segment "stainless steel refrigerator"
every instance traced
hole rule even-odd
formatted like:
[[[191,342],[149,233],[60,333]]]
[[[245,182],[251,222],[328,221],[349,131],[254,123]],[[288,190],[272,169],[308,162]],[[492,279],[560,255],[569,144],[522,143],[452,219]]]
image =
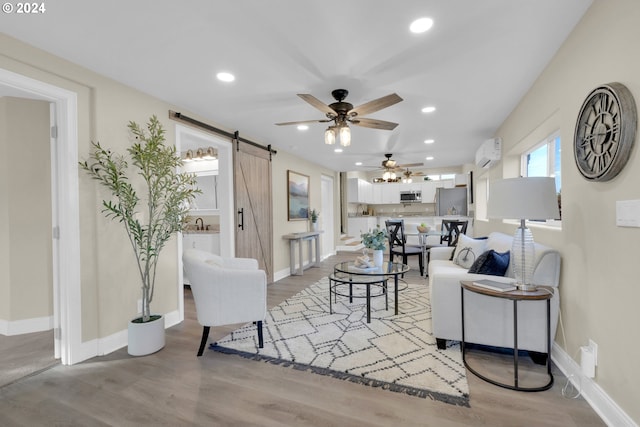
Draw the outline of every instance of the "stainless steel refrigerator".
[[[456,187],[454,188],[436,188],[436,215],[441,216],[450,215],[467,216],[467,187]]]

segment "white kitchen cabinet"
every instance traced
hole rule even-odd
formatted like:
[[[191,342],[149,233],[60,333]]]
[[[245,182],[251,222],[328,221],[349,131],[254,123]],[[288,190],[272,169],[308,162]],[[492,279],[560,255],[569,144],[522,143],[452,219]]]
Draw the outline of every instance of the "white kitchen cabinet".
[[[205,251],[219,255],[220,253],[220,233],[183,233],[183,251],[190,249],[196,249]],[[188,285],[189,283],[188,279],[183,271],[183,283]]]
[[[457,174],[455,175],[454,184],[456,186],[468,186],[468,184],[469,174]]]
[[[375,204],[382,204],[383,199],[382,195],[384,184],[372,184],[372,203]]]
[[[380,184],[382,187],[382,191],[381,196],[382,194],[381,203],[384,204],[389,204],[400,203],[400,198],[401,184],[393,183],[387,183],[385,184]]]
[[[442,180],[440,181],[434,181],[437,183],[437,187],[446,188],[453,188],[455,187],[455,183],[454,180]]]
[[[362,179],[358,178],[349,178],[347,184],[347,201],[350,203],[367,203],[365,204],[373,203],[373,189],[372,184]]]
[[[422,203],[435,203],[436,190],[437,186],[435,181],[424,181],[421,183],[422,199]]]
[[[220,251],[220,244],[219,233],[183,233],[183,250],[190,249],[192,248],[206,251],[219,255]]]

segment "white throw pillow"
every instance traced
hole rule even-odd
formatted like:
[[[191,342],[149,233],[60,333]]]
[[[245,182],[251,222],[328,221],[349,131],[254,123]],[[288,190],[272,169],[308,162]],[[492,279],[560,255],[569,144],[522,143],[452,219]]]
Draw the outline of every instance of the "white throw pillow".
[[[487,243],[487,238],[474,239],[463,234],[459,236],[456,248],[453,255],[453,262],[458,265],[466,269],[469,269],[480,255],[486,251]]]

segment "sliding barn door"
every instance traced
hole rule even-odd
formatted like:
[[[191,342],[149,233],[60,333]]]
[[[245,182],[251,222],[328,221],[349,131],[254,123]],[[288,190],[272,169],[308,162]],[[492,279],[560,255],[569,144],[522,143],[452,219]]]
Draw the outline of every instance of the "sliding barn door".
[[[273,254],[272,187],[270,151],[234,139],[233,157],[234,161],[234,177],[236,212],[236,257],[257,258],[261,269],[266,272],[268,284],[273,282]]]

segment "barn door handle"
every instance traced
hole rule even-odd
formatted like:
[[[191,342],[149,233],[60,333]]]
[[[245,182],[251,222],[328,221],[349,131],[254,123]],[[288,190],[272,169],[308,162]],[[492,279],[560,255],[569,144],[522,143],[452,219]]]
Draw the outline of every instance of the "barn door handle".
[[[244,230],[244,209],[242,208],[238,210],[238,227],[242,230]]]

